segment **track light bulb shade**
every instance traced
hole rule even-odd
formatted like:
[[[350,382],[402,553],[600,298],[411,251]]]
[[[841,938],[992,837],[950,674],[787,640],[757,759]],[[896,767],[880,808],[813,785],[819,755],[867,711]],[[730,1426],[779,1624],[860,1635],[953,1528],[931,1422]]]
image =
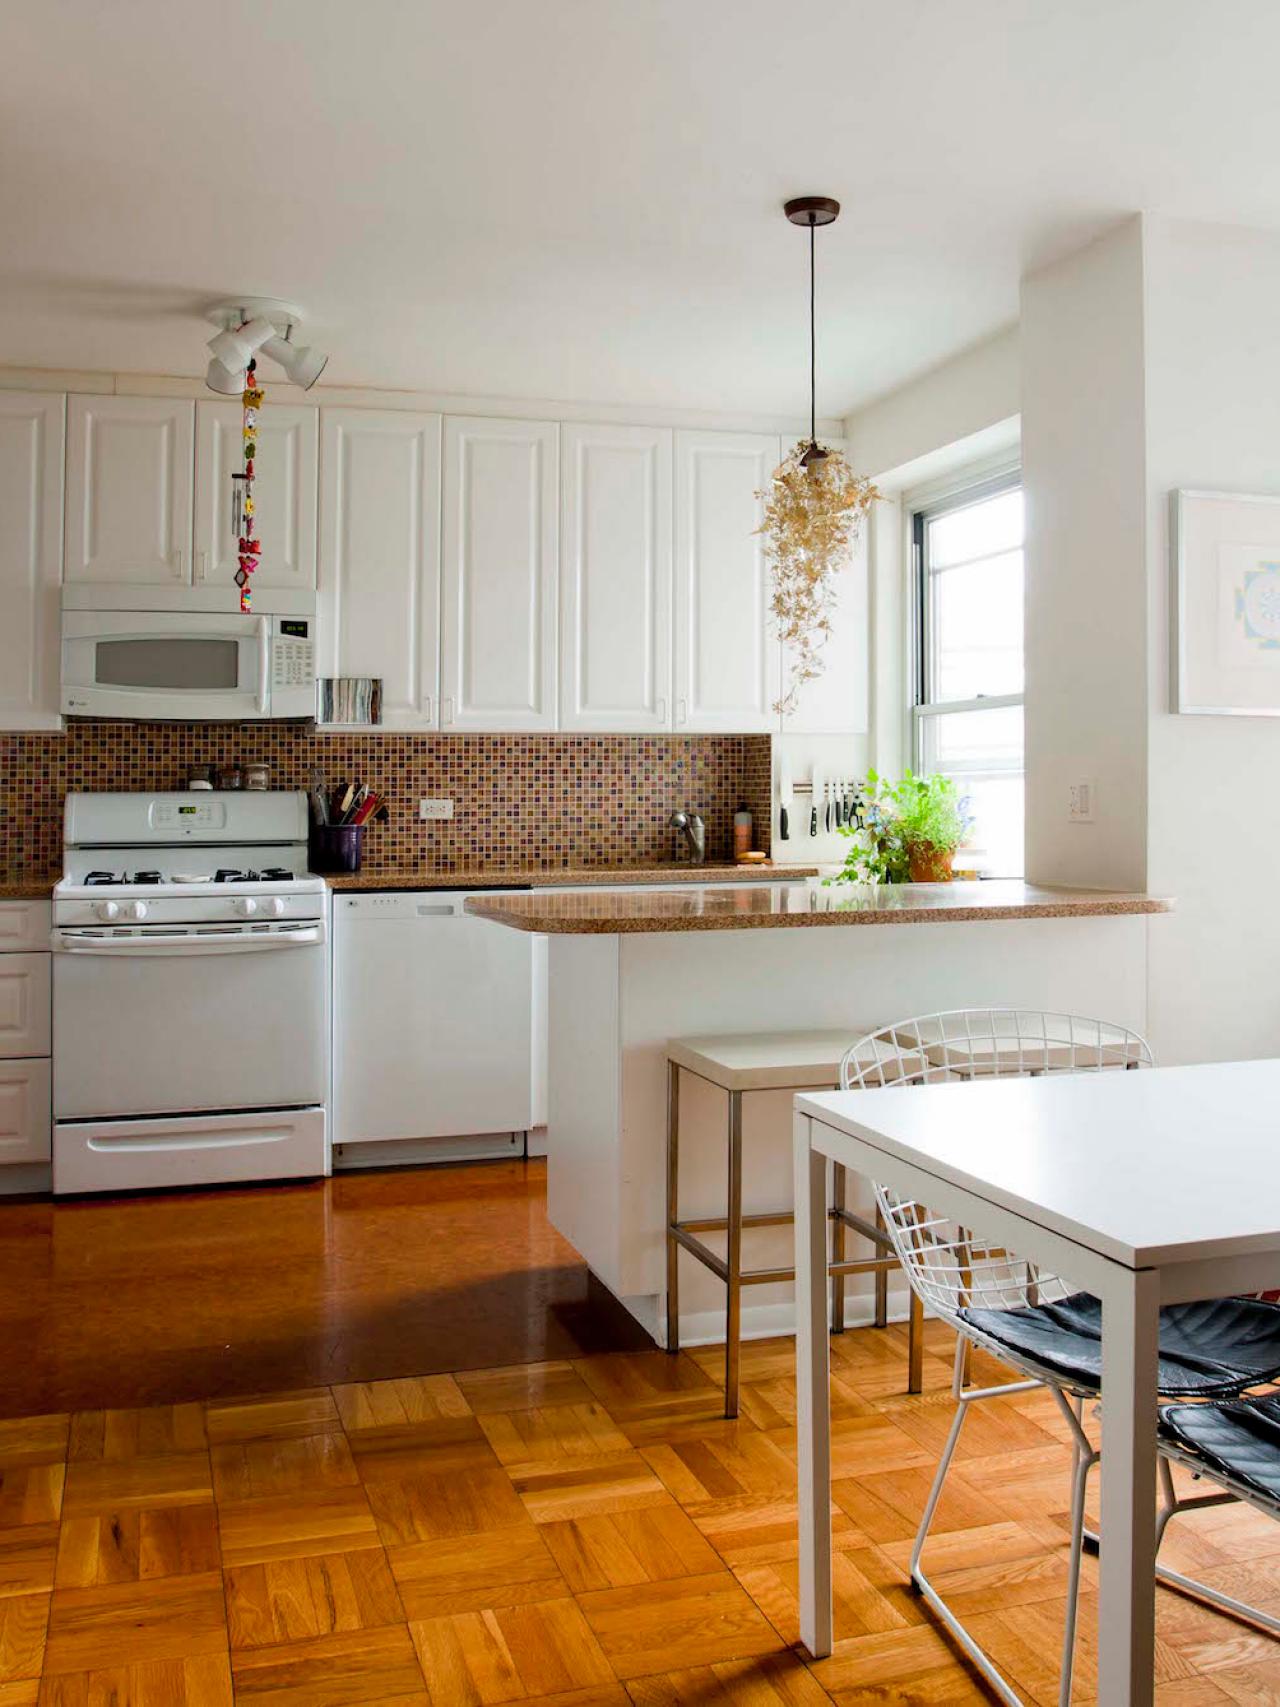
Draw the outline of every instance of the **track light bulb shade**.
[[[266,318],[256,318],[237,328],[224,330],[209,341],[208,348],[223,366],[231,370],[244,369],[262,345],[275,336],[275,327]]]
[[[206,385],[216,393],[231,396],[239,396],[245,387],[246,381],[246,374],[243,368],[232,368],[227,366],[215,356],[209,363],[206,374]]]
[[[327,364],[328,356],[311,347],[294,345],[286,339],[276,336],[266,341],[262,347],[263,353],[280,364],[289,380],[307,391],[315,384]]]

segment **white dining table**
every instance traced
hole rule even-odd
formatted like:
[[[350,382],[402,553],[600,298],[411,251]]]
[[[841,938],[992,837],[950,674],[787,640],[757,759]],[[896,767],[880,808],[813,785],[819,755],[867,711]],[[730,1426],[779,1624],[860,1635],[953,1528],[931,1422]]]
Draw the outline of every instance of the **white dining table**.
[[[1280,1286],[1280,1059],[1145,1070],[1071,1074],[805,1094],[795,1097],[796,1236],[801,1637],[815,1659],[832,1650],[829,1358],[826,1273],[828,1158],[935,1209],[1097,1295],[1104,1305],[1098,1699],[1112,1707],[1147,1707],[1154,1695],[1157,1333],[1159,1306]]]

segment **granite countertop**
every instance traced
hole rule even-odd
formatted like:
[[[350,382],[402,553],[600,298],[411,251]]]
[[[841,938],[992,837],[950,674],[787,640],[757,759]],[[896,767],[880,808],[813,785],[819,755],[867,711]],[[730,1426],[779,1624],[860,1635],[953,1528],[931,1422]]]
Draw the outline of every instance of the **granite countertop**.
[[[479,896],[466,901],[470,913],[525,931],[552,934],[619,934],[772,928],[839,927],[1158,914],[1172,910],[1170,901],[1138,894],[1037,887],[1018,881],[957,881],[949,884],[855,885],[790,887],[776,884],[745,890],[709,889],[682,893],[674,890],[634,895],[598,894]]]
[[[28,900],[49,899],[53,888],[62,875],[60,871],[37,873],[15,870],[0,873],[0,899],[15,900]]]
[[[671,863],[612,867],[474,867],[451,870],[427,867],[405,867],[327,875],[326,882],[333,890],[374,892],[404,890],[557,887],[603,885],[749,882],[762,883],[817,876],[817,866],[763,863],[736,864],[720,861],[697,866]]]

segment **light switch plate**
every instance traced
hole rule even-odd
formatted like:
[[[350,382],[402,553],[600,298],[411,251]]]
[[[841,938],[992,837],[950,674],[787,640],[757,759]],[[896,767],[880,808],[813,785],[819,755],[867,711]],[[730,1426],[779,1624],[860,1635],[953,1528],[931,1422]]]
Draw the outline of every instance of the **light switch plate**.
[[[1090,780],[1083,780],[1069,785],[1068,800],[1068,820],[1073,823],[1091,823],[1095,821],[1095,807],[1096,785]]]
[[[454,801],[450,798],[419,798],[419,820],[445,820],[452,819],[454,812]]]

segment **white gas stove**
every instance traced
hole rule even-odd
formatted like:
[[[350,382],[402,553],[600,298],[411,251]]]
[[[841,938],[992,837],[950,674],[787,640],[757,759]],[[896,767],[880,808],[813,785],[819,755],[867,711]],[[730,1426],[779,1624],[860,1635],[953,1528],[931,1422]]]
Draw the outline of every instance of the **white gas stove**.
[[[329,1171],[325,1102],[328,1076],[327,897],[323,880],[306,872],[307,797],[295,792],[70,794],[65,807],[64,876],[54,889],[54,1192],[114,1190],[322,1174]]]

